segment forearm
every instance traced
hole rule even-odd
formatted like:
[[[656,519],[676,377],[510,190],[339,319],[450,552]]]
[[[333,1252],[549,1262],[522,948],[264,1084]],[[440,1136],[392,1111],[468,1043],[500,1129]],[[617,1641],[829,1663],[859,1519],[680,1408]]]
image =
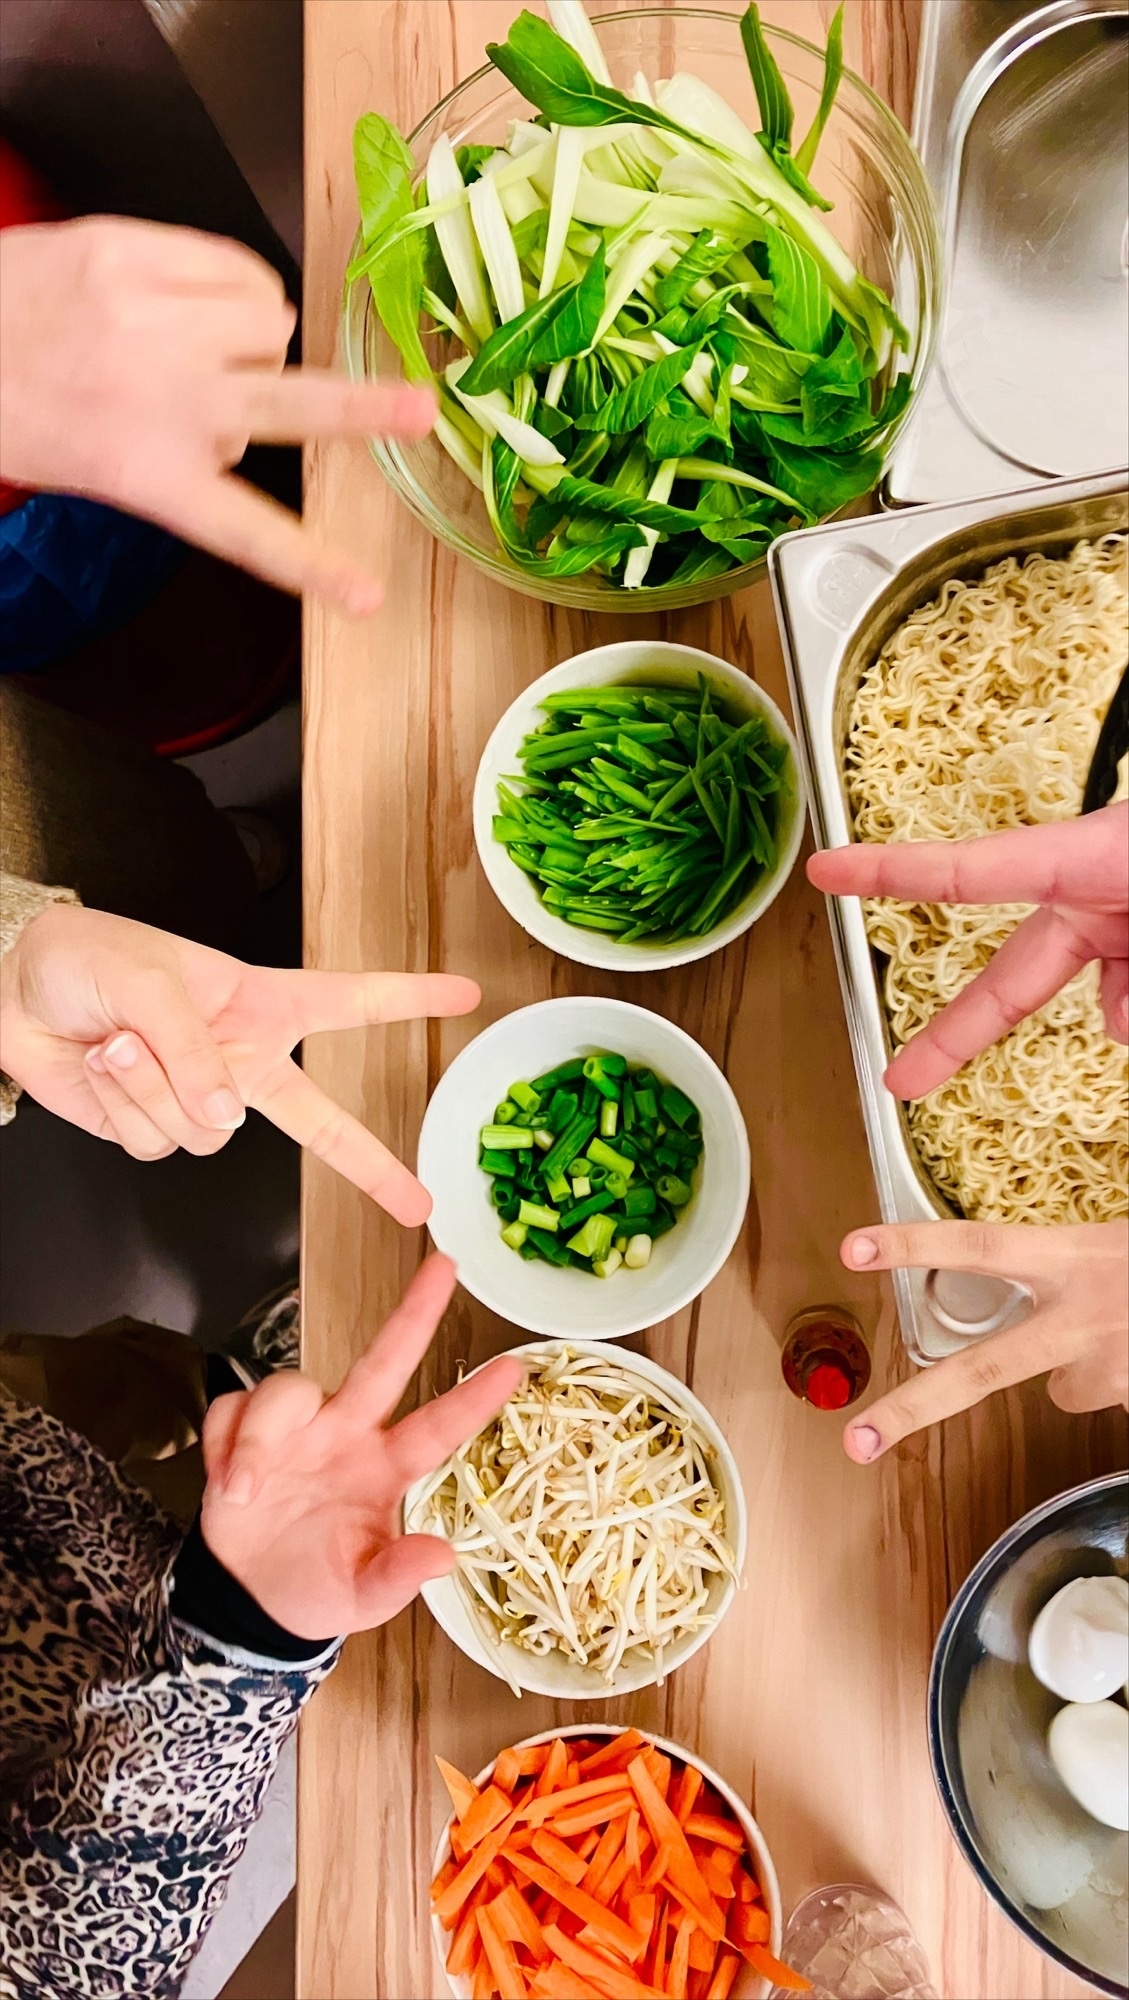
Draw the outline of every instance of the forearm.
[[[0,1826],[0,1996],[7,2000],[41,2000],[41,1996],[162,1996],[175,1994],[256,1818],[275,1763],[305,1701],[333,1664],[337,1648],[290,1640],[288,1657],[276,1661],[226,1640],[230,1632],[261,1645],[277,1628],[254,1623],[257,1608],[205,1554],[181,1556],[167,1520],[82,1439],[39,1411],[0,1400],[0,1620],[12,1635],[0,1684],[0,1791],[6,1799]]]

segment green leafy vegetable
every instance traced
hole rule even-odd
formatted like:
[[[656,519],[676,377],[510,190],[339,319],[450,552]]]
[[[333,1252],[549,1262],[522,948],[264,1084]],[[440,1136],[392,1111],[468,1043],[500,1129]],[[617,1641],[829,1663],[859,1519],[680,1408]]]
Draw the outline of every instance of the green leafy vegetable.
[[[376,113],[365,114],[357,123],[354,133],[354,167],[362,225],[362,235],[366,248],[376,242],[414,209],[411,156],[396,129]],[[424,274],[424,247],[422,237],[413,234],[402,242],[373,268],[370,278],[374,306],[388,334],[401,354],[409,381],[430,381],[432,372],[420,340],[419,322]]]
[[[537,112],[513,124],[506,147],[459,146],[440,134],[420,176],[407,145],[383,118],[361,119],[354,140],[362,240],[347,281],[369,281],[377,314],[411,378],[425,378],[431,353],[442,355],[437,441],[479,490],[503,559],[533,580],[595,575],[627,592],[693,584],[758,560],[776,535],[831,513],[872,486],[909,396],[910,376],[899,371],[896,350],[910,344],[891,301],[859,272],[817,212],[828,206],[807,179],[842,77],[842,14],[831,24],[818,113],[794,156],[794,113],[771,38],[750,6],[740,27],[760,110],[761,131],[748,132],[723,98],[685,71],[634,98],[613,87],[591,23],[573,6],[553,12],[562,32],[525,12],[489,55]],[[739,843],[724,790],[707,807],[723,834],[722,874],[765,842],[754,816]]]

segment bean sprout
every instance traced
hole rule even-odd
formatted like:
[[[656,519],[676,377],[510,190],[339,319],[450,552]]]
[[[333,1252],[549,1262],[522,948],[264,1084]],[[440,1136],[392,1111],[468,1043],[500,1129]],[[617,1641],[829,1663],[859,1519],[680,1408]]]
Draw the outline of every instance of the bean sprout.
[[[564,1345],[534,1369],[497,1418],[435,1474],[413,1509],[410,1527],[443,1534],[457,1552],[456,1584],[474,1622],[498,1653],[498,1663],[516,1694],[521,1691],[506,1655],[506,1641],[542,1659],[555,1652],[598,1674],[609,1687],[629,1653],[652,1654],[662,1683],[664,1654],[709,1619],[714,1578],[735,1578],[735,1559],[726,1535],[726,1507],[711,1465],[713,1453],[692,1418],[672,1397],[628,1374],[622,1366],[583,1356]]]

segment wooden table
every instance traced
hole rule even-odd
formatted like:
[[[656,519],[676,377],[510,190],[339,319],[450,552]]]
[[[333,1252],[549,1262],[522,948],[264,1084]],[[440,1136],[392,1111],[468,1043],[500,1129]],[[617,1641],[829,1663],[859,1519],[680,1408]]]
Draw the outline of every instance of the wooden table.
[[[840,1422],[797,1404],[781,1383],[777,1340],[792,1311],[832,1298],[853,1307],[872,1341],[879,1389],[907,1372],[886,1280],[844,1274],[835,1251],[843,1231],[878,1214],[825,914],[799,869],[764,921],[729,951],[679,972],[632,979],[607,977],[553,958],[511,923],[490,893],[474,856],[469,800],[479,752],[499,712],[545,667],[611,637],[657,635],[661,625],[551,611],[488,582],[429,538],[385,488],[363,448],[334,443],[309,453],[307,513],[326,535],[377,561],[389,584],[387,608],[371,626],[351,627],[311,605],[306,612],[305,888],[307,964],[461,970],[481,979],[484,1005],[473,1019],[318,1040],[307,1053],[311,1074],[410,1159],[429,1090],[465,1041],[506,1011],[554,993],[616,993],[666,1013],[701,1041],[725,1069],[742,1103],[752,1145],[753,1189],[746,1230],[727,1268],[700,1301],[639,1344],[690,1384],[725,1427],[742,1469],[750,1512],[749,1585],[710,1644],[664,1688],[584,1715],[629,1720],[695,1746],[752,1802],[778,1863],[786,1907],[816,1883],[852,1878],[881,1884],[906,1906],[946,2000],[1059,2000],[1086,1992],[1031,1949],[982,1896],[945,1827],[928,1766],[924,1702],[932,1641],[953,1590],[999,1532],[1035,1502],[1118,1462],[1119,1424],[1062,1417],[1031,1387],[907,1445],[871,1472],[850,1466],[839,1448]],[[521,1701],[451,1647],[420,1604],[380,1632],[354,1639],[301,1726],[298,1991],[303,2000],[424,2000],[445,1990],[428,1935],[426,1885],[444,1804],[429,1761],[436,1750],[472,1772],[505,1743],[572,1714],[532,1696]],[[355,116],[375,106],[407,128],[505,35],[516,0],[306,0],[306,359],[333,361],[341,277],[356,222],[349,147]],[[397,1298],[424,1246],[314,1163],[305,1175],[304,1365],[334,1385]],[[662,623],[664,633],[739,663],[788,708],[769,588],[764,586]],[[920,0],[848,0],[847,59],[908,118]],[[460,1294],[420,1376],[421,1396],[450,1384],[459,1358],[475,1363],[523,1337]],[[822,42],[834,0],[766,0],[764,14]]]

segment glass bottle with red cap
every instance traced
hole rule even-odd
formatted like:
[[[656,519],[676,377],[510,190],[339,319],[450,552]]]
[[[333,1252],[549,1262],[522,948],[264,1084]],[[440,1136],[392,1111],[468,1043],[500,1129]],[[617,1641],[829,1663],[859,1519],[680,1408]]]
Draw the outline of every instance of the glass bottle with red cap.
[[[822,1410],[840,1410],[856,1400],[868,1386],[871,1369],[870,1355],[857,1320],[844,1308],[834,1305],[811,1307],[793,1317],[786,1328],[782,1356],[782,1370],[786,1384],[795,1396]]]

